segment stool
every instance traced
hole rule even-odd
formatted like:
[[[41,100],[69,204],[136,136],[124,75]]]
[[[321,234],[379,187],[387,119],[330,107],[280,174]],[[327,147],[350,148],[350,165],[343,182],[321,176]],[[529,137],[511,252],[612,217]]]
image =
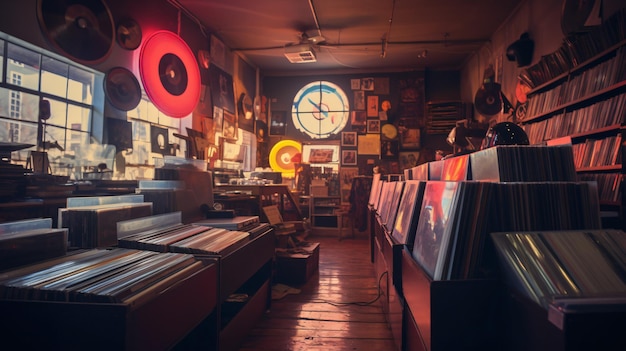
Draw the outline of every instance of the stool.
[[[341,209],[336,211],[336,213],[338,221],[339,237],[340,242],[343,238],[343,234],[345,226],[347,219],[347,224],[348,224],[351,231],[351,235],[353,239],[354,237],[354,231],[352,218],[350,216],[349,210],[343,209]]]

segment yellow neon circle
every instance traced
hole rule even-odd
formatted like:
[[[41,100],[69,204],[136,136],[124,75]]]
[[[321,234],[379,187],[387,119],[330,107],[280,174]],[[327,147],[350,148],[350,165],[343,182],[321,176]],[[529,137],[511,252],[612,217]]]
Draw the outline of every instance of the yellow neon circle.
[[[269,154],[269,160],[270,166],[274,171],[281,172],[283,176],[288,178],[295,176],[295,165],[292,164],[290,160],[284,160],[283,164],[280,164],[277,156],[279,152],[290,149],[294,151],[293,153],[288,156],[293,157],[297,151],[297,153],[302,153],[302,144],[294,140],[281,140],[274,145],[271,150]],[[287,168],[286,165],[291,165],[291,167]]]

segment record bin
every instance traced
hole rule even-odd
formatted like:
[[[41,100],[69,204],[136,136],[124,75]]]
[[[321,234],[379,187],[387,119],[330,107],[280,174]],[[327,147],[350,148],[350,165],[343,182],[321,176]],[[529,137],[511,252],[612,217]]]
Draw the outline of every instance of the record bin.
[[[500,299],[501,286],[497,280],[486,279],[462,280],[447,280],[433,281],[415,261],[410,250],[405,248],[402,253],[402,275],[405,304],[404,321],[405,334],[404,341],[406,350],[433,350],[437,351],[448,350],[499,350],[500,338],[499,327],[496,322],[498,306]]]
[[[0,319],[0,328],[5,336],[4,343],[13,345],[21,349],[47,349],[68,350],[72,349],[95,350],[147,350],[168,349],[175,346],[204,321],[214,319],[218,298],[217,284],[218,267],[214,260],[204,260],[204,267],[186,279],[178,280],[176,275],[162,281],[160,285],[151,290],[148,296],[138,303],[101,303],[13,300],[0,300],[0,306],[4,317]],[[215,336],[206,335],[202,341],[205,349],[214,349]]]

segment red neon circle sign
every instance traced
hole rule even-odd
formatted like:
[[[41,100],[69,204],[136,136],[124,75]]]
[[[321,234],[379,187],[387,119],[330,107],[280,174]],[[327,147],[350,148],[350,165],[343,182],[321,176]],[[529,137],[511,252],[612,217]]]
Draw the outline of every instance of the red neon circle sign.
[[[186,43],[177,35],[168,31],[157,31],[147,39],[141,50],[140,59],[140,72],[142,81],[147,94],[151,101],[164,113],[169,116],[177,118],[185,117],[191,114],[199,100],[201,83],[199,69],[197,65],[195,56]],[[183,92],[179,95],[175,95],[169,92],[162,83],[159,69],[159,65],[166,54],[172,54],[178,57],[182,62],[187,74],[187,85]]]

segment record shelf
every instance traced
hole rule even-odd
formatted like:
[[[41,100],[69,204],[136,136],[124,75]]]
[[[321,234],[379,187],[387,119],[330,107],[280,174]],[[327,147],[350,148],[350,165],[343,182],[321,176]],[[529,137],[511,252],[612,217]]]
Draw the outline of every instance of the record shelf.
[[[528,93],[527,116],[519,122],[528,134],[531,144],[547,144],[568,143],[574,145],[574,154],[577,161],[577,170],[582,180],[596,180],[599,185],[603,212],[610,215],[602,217],[606,227],[626,229],[626,205],[623,181],[625,170],[623,163],[624,146],[623,139],[626,120],[626,38],[625,18],[626,10],[622,9],[614,14],[601,25],[588,32],[576,34],[566,38],[562,46],[552,54],[544,56],[538,63],[523,70],[519,78],[533,88]]]

